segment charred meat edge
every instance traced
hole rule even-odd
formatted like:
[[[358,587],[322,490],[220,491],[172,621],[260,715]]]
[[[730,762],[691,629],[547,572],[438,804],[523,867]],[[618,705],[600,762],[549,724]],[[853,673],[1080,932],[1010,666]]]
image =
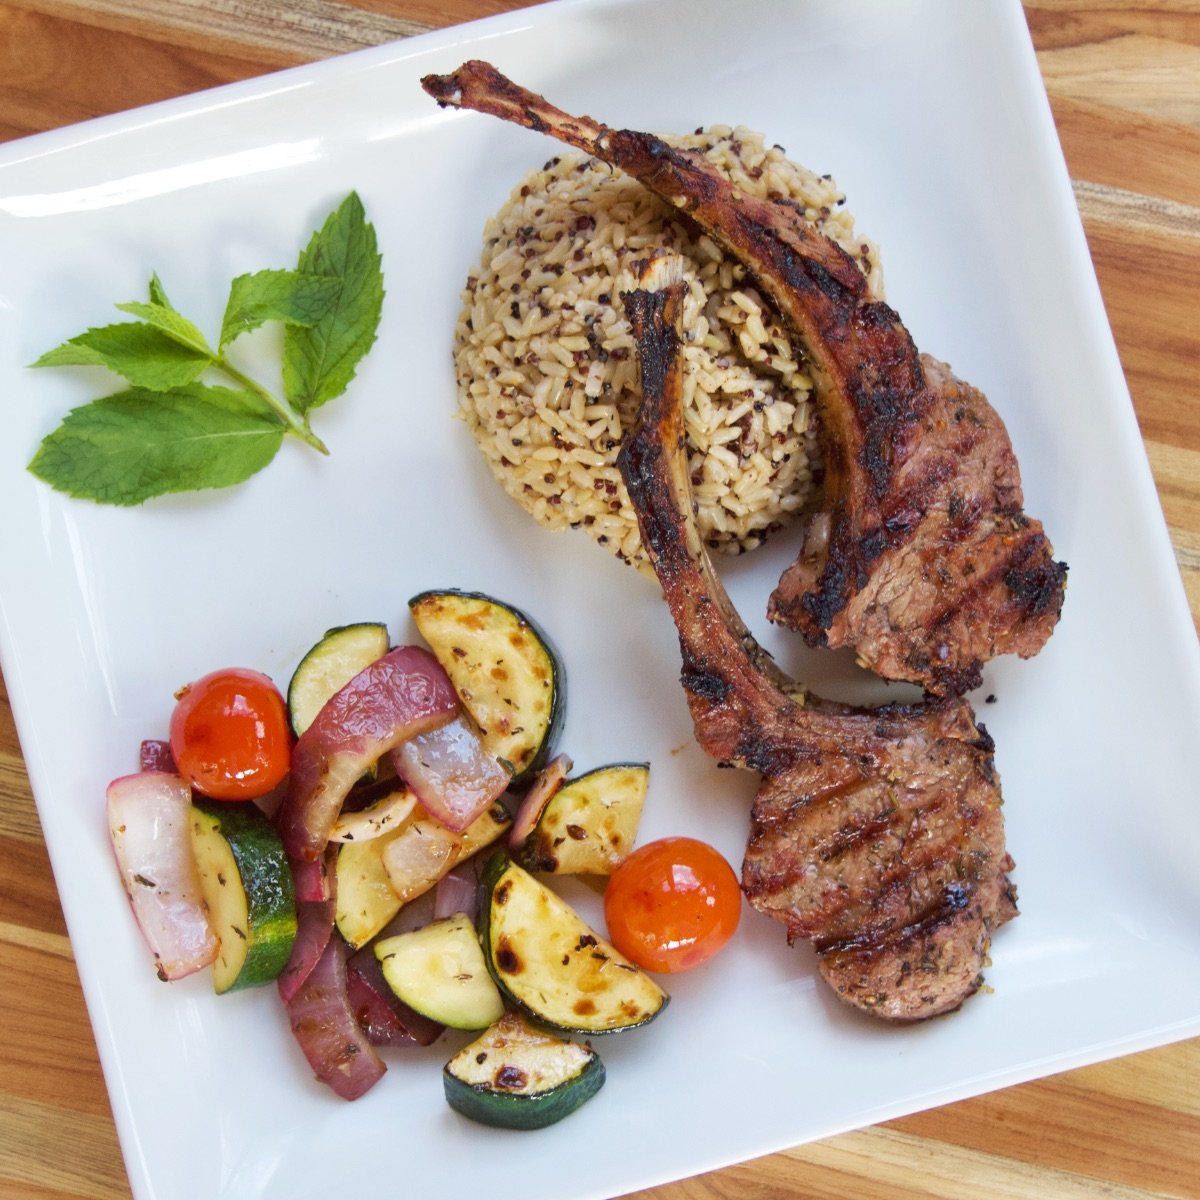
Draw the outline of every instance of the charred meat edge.
[[[776,307],[813,371],[826,473],[821,511],[809,517],[796,562],[783,573],[767,614],[817,646],[853,646],[860,662],[884,678],[913,681],[936,695],[960,694],[980,685],[983,663],[1001,653],[1030,657],[1041,648],[1059,620],[1067,580],[1040,523],[1025,514],[1019,468],[1003,423],[981,392],[956,378],[947,366],[919,353],[896,312],[873,295],[853,258],[809,224],[801,207],[789,200],[760,200],[738,190],[698,153],[675,149],[651,134],[609,128],[587,117],[571,116],[506,78],[487,63],[472,60],[449,76],[426,76],[422,85],[440,104],[475,109],[550,135],[626,172],[681,211],[740,260]]]

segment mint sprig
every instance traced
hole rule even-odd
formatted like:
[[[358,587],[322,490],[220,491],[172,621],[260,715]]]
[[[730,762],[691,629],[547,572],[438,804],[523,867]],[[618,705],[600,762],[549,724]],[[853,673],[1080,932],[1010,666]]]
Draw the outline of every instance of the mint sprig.
[[[101,366],[124,378],[129,387],[72,410],[58,428],[44,438],[28,470],[57,490],[101,503],[132,506],[166,493],[228,487],[248,479],[272,460],[287,434],[293,434],[324,454],[329,451],[310,426],[309,411],[344,392],[376,337],[384,292],[377,240],[357,195],[352,192],[313,235],[293,270],[263,270],[233,279],[215,349],[199,328],[172,305],[157,274],[151,276],[147,300],[115,305],[135,320],[91,328],[41,356],[32,367]],[[283,323],[282,399],[244,372],[227,354],[236,338],[269,322]]]

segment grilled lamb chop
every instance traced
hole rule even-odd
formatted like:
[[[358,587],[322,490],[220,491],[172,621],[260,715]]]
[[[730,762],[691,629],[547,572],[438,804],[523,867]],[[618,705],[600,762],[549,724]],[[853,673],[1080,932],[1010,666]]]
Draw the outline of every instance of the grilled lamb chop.
[[[1003,423],[980,392],[955,378],[947,366],[919,353],[895,311],[872,295],[858,266],[841,248],[809,225],[794,202],[757,200],[730,183],[699,154],[672,148],[654,135],[605,127],[590,118],[570,116],[510,81],[487,63],[472,61],[448,76],[427,76],[422,85],[441,104],[474,109],[547,133],[630,174],[688,216],[741,261],[778,310],[812,368],[821,420],[825,470],[823,509],[808,520],[800,556],[783,576],[768,605],[770,619],[798,630],[812,646],[853,646],[860,662],[885,678],[914,681],[933,694],[958,694],[980,685],[982,664],[1002,652],[1029,657],[1039,650],[1059,620],[1067,566],[1055,561],[1041,524],[1025,515],[1018,467]]]
[[[659,258],[647,267],[642,289],[624,297],[640,352],[643,397],[637,423],[623,442],[617,463],[638,514],[642,538],[678,630],[683,662],[681,678],[700,745],[718,760],[761,773],[743,868],[743,888],[753,906],[785,924],[789,943],[798,937],[813,941],[820,973],[843,1000],[884,1020],[908,1023],[955,1010],[978,989],[992,931],[1017,914],[991,741],[961,696],[863,710],[803,694],[747,631],[716,575],[694,522],[682,414],[683,363],[679,330],[683,285],[668,273],[680,260]]]

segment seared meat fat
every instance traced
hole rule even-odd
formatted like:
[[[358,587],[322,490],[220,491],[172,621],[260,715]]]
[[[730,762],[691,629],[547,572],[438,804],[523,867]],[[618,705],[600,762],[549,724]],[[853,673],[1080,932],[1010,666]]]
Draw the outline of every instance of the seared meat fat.
[[[1017,914],[991,741],[962,697],[865,709],[823,701],[788,679],[743,625],[714,570],[694,520],[682,418],[681,281],[670,273],[679,260],[659,258],[647,267],[642,289],[625,297],[641,358],[643,400],[637,424],[624,441],[617,462],[639,517],[641,534],[679,633],[683,664],[681,678],[700,745],[716,759],[761,773],[743,868],[743,888],[754,907],[784,923],[788,938],[813,941],[820,972],[843,1000],[888,1021],[912,1022],[955,1010],[979,987],[992,931]]]
[[[802,550],[771,596],[768,615],[818,646],[853,646],[861,663],[885,678],[911,680],[935,695],[959,694],[980,684],[982,663],[1004,652],[1029,657],[1039,650],[1059,620],[1067,567],[1055,560],[1041,524],[1024,514],[1019,470],[1003,423],[981,392],[955,378],[948,367],[919,352],[895,311],[872,295],[858,266],[842,249],[814,229],[790,201],[760,201],[741,192],[698,154],[672,148],[654,135],[605,127],[589,118],[570,116],[504,77],[487,63],[473,61],[448,76],[427,76],[422,85],[441,104],[474,109],[547,133],[623,170],[683,212],[739,258],[777,308],[812,367],[821,420],[825,473],[823,510],[808,519]]]

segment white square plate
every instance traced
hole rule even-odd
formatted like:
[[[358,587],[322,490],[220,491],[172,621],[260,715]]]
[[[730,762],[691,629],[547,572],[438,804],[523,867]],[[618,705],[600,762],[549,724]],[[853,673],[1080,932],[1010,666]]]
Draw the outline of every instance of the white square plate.
[[[1036,1076],[1200,1032],[1200,750],[1200,667],[1194,635],[1019,5],[929,0],[600,0],[540,7],[8,145],[0,149],[0,424],[0,604],[3,664],[135,1190],[140,1200],[488,1195],[502,1178],[526,1200],[611,1196]],[[568,1122],[532,1136],[472,1127],[444,1106],[439,1075],[448,1045],[392,1058],[388,1076],[360,1102],[344,1104],[312,1080],[270,989],[216,998],[200,976],[165,988],[153,976],[114,871],[103,822],[104,784],[131,768],[139,739],[164,730],[175,688],[217,665],[257,666],[284,683],[300,655],[329,625],[385,619],[397,640],[411,636],[405,600],[430,585],[481,588],[526,607],[557,639],[572,678],[564,746],[580,768],[619,758],[651,760],[654,779],[642,837],[692,831],[740,861],[753,779],[717,769],[692,743],[672,626],[655,587],[579,536],[546,534],[501,496],[454,411],[450,343],[460,287],[478,252],[481,226],[523,172],[550,157],[551,143],[483,116],[439,111],[417,80],[480,56],[557,103],[614,124],[669,132],[717,122],[757,127],[806,165],[836,176],[863,231],[881,244],[890,297],[920,344],[986,391],[1005,419],[1022,462],[1028,502],[1072,567],[1063,623],[1039,658],[992,664],[985,679],[1023,915],[996,937],[986,993],[955,1015],[910,1030],[880,1027],[839,1006],[816,981],[808,949],[787,949],[779,926],[748,911],[735,946],[702,969],[670,981],[671,1009],[649,1028],[600,1042],[609,1080],[599,1096]],[[328,460],[295,443],[245,486],[119,511],[50,493],[24,470],[41,437],[104,382],[83,373],[27,370],[25,364],[81,329],[115,319],[111,303],[141,297],[154,270],[177,305],[212,331],[234,274],[291,262],[308,232],[353,187],[378,229],[388,289],[380,338],[348,395],[314,414]],[[842,656],[801,655],[788,637],[762,627],[766,596],[793,547],[783,538],[725,569],[734,600],[774,653],[820,688],[855,686]]]

